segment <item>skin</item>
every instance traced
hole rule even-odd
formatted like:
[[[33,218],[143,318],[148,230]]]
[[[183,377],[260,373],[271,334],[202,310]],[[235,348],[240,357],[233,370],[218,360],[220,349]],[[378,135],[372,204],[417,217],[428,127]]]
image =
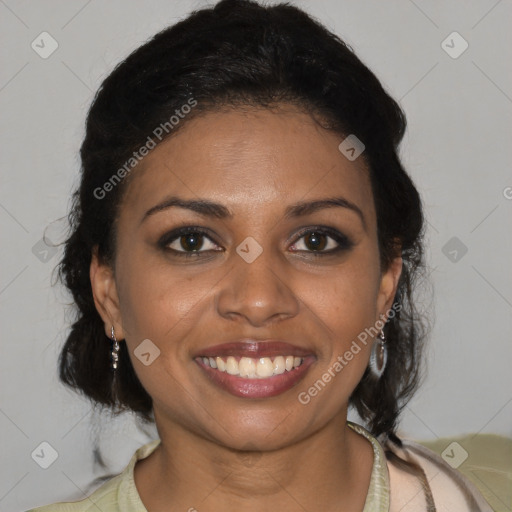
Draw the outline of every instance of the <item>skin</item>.
[[[153,400],[156,423],[161,441],[159,448],[135,466],[134,479],[142,500],[149,512],[196,509],[200,511],[263,510],[312,511],[363,510],[374,458],[370,442],[346,426],[348,401],[368,365],[371,341],[305,406],[296,397],[320,379],[365,328],[373,326],[391,307],[403,261],[398,256],[387,269],[380,269],[375,208],[368,174],[362,156],[351,163],[337,148],[344,137],[321,128],[309,115],[286,104],[275,110],[249,109],[208,113],[187,122],[174,136],[160,144],[135,168],[118,218],[118,235],[114,270],[93,257],[90,275],[96,306],[104,321],[107,336],[113,324],[118,340],[126,341],[137,376]],[[211,384],[193,358],[200,349],[245,337],[260,339],[277,338],[312,350],[317,358],[301,383],[279,396],[258,400],[235,397]],[[199,226],[209,228],[214,236],[205,240],[198,258],[181,259],[157,245],[161,236],[179,226]],[[307,237],[297,235],[302,227],[325,225],[343,233],[354,245],[334,255],[315,256]],[[232,212],[232,218],[217,219],[175,206],[142,218],[147,211],[170,196],[191,199],[203,198],[222,204]],[[302,217],[286,219],[283,212],[290,204],[336,196],[345,198],[361,210],[363,219],[352,209],[340,207],[325,208]],[[132,353],[144,339],[150,339],[162,353],[146,367]],[[250,265],[239,256],[235,248],[249,235],[264,249]],[[339,245],[328,234],[324,251]],[[171,247],[185,251],[178,238]]]

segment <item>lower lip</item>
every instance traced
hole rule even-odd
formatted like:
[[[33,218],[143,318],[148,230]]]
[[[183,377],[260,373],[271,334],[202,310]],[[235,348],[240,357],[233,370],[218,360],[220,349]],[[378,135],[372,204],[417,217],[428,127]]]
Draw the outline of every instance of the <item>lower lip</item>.
[[[250,398],[267,398],[279,395],[289,390],[302,380],[315,360],[313,356],[304,357],[303,363],[298,367],[290,371],[286,371],[282,374],[262,379],[250,379],[232,375],[212,368],[202,362],[200,358],[195,360],[196,362],[212,381],[222,389],[237,397]]]

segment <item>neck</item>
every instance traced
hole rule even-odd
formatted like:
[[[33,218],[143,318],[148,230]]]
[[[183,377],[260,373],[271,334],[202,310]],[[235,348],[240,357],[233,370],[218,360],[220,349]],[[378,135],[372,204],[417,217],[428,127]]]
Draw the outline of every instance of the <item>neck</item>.
[[[196,509],[205,512],[216,510],[238,510],[255,511],[279,508],[286,510],[363,510],[373,463],[373,452],[370,442],[348,428],[345,411],[320,430],[307,438],[277,450],[265,452],[242,452],[230,449],[203,438],[177,425],[159,431],[162,442],[153,454],[136,465],[134,474],[136,485],[142,500],[149,512]]]

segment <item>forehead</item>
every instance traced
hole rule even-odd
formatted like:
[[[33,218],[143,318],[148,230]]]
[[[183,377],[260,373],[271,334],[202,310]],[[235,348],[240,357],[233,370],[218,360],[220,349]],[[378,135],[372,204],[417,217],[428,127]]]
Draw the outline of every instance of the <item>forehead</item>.
[[[289,203],[330,196],[342,196],[359,206],[370,222],[374,214],[372,193],[367,169],[362,157],[350,162],[337,148],[344,137],[322,128],[307,114],[292,108],[283,107],[276,111],[260,109],[229,110],[202,114],[189,121],[174,135],[160,144],[134,168],[122,210],[129,209],[128,214],[139,215],[169,195],[175,195],[189,199],[205,198],[224,204],[232,211],[241,215],[253,213],[263,205],[273,208],[282,208]]]

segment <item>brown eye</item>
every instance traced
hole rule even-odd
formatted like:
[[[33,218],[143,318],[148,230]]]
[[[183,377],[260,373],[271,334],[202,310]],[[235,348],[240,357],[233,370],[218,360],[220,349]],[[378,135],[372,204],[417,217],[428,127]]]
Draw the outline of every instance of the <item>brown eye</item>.
[[[196,232],[181,236],[179,240],[182,248],[186,251],[197,251],[202,248],[204,241],[204,236],[200,233],[194,233]]]
[[[314,251],[319,250],[324,250],[327,245],[327,238],[328,238],[325,234],[318,232],[309,232],[304,238],[306,247],[310,250]]]
[[[295,252],[309,253],[315,256],[334,254],[340,251],[351,248],[353,244],[346,236],[336,230],[327,228],[310,228],[301,232],[296,242],[291,246],[291,250]]]
[[[177,256],[198,256],[204,253],[221,250],[217,244],[213,242],[209,233],[201,229],[193,227],[184,227],[172,231],[162,236],[157,244],[164,250],[170,252]]]

